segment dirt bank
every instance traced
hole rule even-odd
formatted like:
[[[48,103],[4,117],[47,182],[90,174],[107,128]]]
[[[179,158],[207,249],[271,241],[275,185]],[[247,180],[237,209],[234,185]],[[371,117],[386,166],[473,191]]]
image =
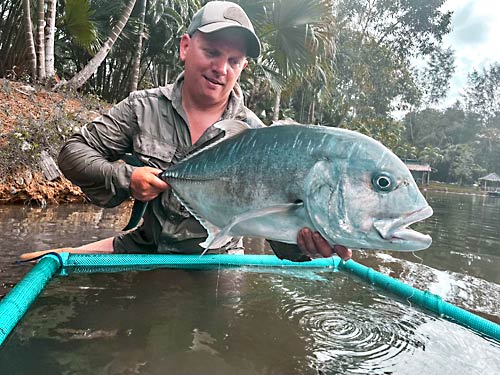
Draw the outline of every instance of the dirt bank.
[[[79,188],[73,185],[63,177],[50,181],[43,174],[39,160],[40,152],[44,150],[55,159],[58,151],[65,140],[75,129],[96,117],[109,106],[93,97],[65,93],[53,92],[42,87],[4,79],[0,79],[0,147],[1,151],[0,170],[0,204],[25,204],[29,203],[42,205],[66,202],[85,202],[86,198]]]

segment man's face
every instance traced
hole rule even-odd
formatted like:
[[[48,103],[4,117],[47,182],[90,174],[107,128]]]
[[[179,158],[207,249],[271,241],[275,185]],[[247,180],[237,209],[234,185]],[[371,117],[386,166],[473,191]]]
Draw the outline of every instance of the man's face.
[[[185,64],[185,74],[183,91],[191,97],[204,105],[216,104],[226,102],[241,72],[247,66],[245,38],[237,29],[228,29],[208,34],[197,32],[191,37],[184,35],[181,40],[180,47],[180,58]]]

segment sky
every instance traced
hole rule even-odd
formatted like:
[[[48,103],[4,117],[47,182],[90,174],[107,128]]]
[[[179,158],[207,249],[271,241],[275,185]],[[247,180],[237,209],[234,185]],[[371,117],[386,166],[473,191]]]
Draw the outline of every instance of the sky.
[[[450,92],[443,104],[447,107],[455,102],[463,91],[467,84],[467,75],[475,69],[480,71],[495,62],[500,63],[500,1],[494,0],[447,0],[442,7],[443,11],[453,11],[452,22],[452,31],[443,40],[444,46],[453,48],[455,55],[455,72],[451,80]]]

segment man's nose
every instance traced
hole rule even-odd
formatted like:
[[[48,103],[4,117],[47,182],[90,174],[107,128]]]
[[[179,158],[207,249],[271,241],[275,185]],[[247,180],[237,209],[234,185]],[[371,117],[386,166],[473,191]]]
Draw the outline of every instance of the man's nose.
[[[214,71],[221,75],[225,75],[227,74],[228,66],[228,62],[226,58],[222,57],[217,57],[219,58],[215,58],[212,62],[212,67]]]

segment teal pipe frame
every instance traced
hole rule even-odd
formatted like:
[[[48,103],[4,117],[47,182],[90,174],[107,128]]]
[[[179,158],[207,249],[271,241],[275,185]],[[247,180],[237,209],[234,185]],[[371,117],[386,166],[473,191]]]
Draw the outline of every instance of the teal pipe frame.
[[[494,339],[500,342],[500,326],[492,322],[444,301],[438,296],[427,291],[422,291],[358,263],[352,260],[344,262],[337,257],[316,259],[306,262],[293,262],[279,259],[273,255],[248,255],[210,254],[202,256],[198,255],[144,254],[71,254],[65,253],[60,255],[64,265],[61,269],[61,274],[65,274],[66,270],[77,272],[94,272],[104,269],[109,272],[127,269],[156,268],[198,268],[219,266],[224,267],[256,266],[267,267],[292,267],[340,269],[406,300]],[[0,301],[0,346],[60,266],[60,260],[52,255],[46,255],[9,294]]]
[[[62,266],[58,258],[52,255],[47,255],[42,258],[26,275],[0,302],[0,347],[14,328],[56,272]]]
[[[78,272],[78,268],[88,269],[104,267],[111,269],[114,267],[120,268],[133,267],[151,267],[186,268],[216,266],[232,267],[247,266],[278,267],[326,268],[324,267],[337,268],[341,261],[339,257],[323,258],[319,258],[306,262],[295,262],[287,260],[282,260],[273,255],[243,255],[221,254],[206,254],[201,256],[198,254],[88,254],[73,254],[63,253],[61,255],[63,262],[65,268],[73,269]]]

